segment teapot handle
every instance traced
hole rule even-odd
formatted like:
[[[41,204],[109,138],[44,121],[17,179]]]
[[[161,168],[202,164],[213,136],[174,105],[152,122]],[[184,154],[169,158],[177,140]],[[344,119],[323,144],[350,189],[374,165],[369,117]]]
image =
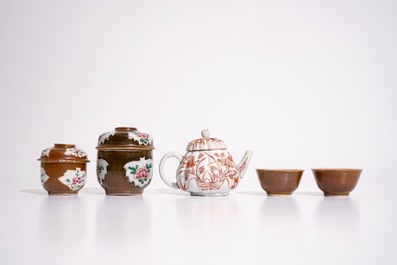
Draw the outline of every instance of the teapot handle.
[[[177,158],[179,162],[180,163],[182,159],[182,156],[178,153],[174,151],[172,151],[167,153],[163,156],[163,157],[160,162],[159,169],[160,176],[162,179],[164,183],[173,188],[174,188],[178,189],[179,187],[177,183],[171,181],[165,176],[165,172],[164,169],[165,163],[168,158],[173,157]]]

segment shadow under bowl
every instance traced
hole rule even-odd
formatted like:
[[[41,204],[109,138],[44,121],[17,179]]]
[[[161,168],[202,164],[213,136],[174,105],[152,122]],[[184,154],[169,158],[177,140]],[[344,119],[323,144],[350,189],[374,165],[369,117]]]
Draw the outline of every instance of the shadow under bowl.
[[[298,169],[256,169],[257,175],[261,186],[266,192],[268,196],[290,196],[298,187],[304,170]]]
[[[361,173],[363,169],[338,168],[319,168],[315,169],[311,169],[315,178],[316,183],[319,189],[323,191],[324,196],[348,196],[352,190],[353,191],[357,184]]]

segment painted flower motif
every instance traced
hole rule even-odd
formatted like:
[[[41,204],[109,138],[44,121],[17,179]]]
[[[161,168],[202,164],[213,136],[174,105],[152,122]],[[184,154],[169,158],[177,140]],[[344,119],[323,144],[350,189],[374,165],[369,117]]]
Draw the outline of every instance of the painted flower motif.
[[[140,161],[132,161],[126,164],[125,164],[124,168],[126,171],[126,177],[128,177],[129,181],[133,183],[138,187],[142,187],[149,183],[149,182],[152,177],[152,163],[153,163],[152,159],[146,159],[142,157],[141,156]]]
[[[138,132],[137,135],[139,137],[148,139],[149,137],[149,135],[145,133]]]
[[[87,153],[83,150],[75,148],[76,156],[81,157],[86,157],[87,155]]]
[[[88,156],[87,155],[87,153],[83,150],[75,148],[67,148],[65,152],[65,155],[72,155],[80,158]]]
[[[226,157],[224,156],[223,155],[221,159],[217,159],[218,163],[219,163],[223,166],[226,166],[227,168],[234,167],[235,165],[235,164],[231,155],[230,155]]]
[[[136,141],[141,145],[143,144],[144,145],[152,144],[153,139],[152,138],[151,136],[145,133],[137,132],[129,132],[128,134],[128,138],[130,139],[134,139]]]
[[[78,190],[84,186],[86,178],[86,173],[79,168],[76,168],[76,170],[67,170],[65,174],[61,177],[59,179],[60,182],[68,186],[71,190],[75,191]]]
[[[80,176],[76,175],[76,177],[72,178],[71,185],[73,186],[80,185],[84,182],[82,178]]]
[[[138,179],[147,179],[149,177],[149,173],[147,168],[140,168],[136,171],[135,178]]]
[[[202,152],[198,155],[188,155],[184,156],[181,162],[177,173],[179,177],[178,186],[185,190],[190,189],[190,185],[192,181],[195,181],[198,188],[197,192],[208,190],[219,190],[227,187],[231,189],[235,188],[239,181],[239,171],[233,160],[232,156],[226,152],[212,152]],[[193,185],[192,189],[196,189]]]
[[[193,167],[196,165],[194,158],[195,157],[191,157],[187,162],[187,166],[188,168]]]

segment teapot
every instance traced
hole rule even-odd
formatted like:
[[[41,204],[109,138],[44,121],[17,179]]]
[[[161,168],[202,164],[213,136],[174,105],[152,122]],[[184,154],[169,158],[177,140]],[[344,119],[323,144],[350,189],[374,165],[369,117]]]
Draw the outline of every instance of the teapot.
[[[228,152],[225,144],[222,140],[214,138],[210,138],[210,134],[209,130],[202,130],[201,134],[202,138],[191,141],[186,148],[187,152],[183,157],[178,152],[172,151],[165,154],[162,158],[159,165],[159,172],[161,177],[165,184],[173,188],[180,189],[189,192],[194,196],[224,196],[228,195],[229,191],[236,188],[240,180],[244,175],[253,153],[253,150],[247,150],[239,164],[235,163],[232,157]],[[179,160],[179,166],[176,173],[176,182],[172,182],[165,174],[165,163],[171,156]]]

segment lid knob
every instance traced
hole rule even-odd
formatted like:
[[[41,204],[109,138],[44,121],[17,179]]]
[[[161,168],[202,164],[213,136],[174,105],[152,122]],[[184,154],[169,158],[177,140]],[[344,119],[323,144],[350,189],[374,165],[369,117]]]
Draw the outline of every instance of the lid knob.
[[[210,137],[210,131],[207,129],[205,129],[201,131],[202,138],[207,139],[211,138]]]
[[[222,140],[215,138],[210,138],[210,131],[207,129],[201,130],[201,134],[202,138],[193,140],[189,143],[186,149],[188,151],[193,151],[212,150],[226,150],[226,146],[224,142]]]

